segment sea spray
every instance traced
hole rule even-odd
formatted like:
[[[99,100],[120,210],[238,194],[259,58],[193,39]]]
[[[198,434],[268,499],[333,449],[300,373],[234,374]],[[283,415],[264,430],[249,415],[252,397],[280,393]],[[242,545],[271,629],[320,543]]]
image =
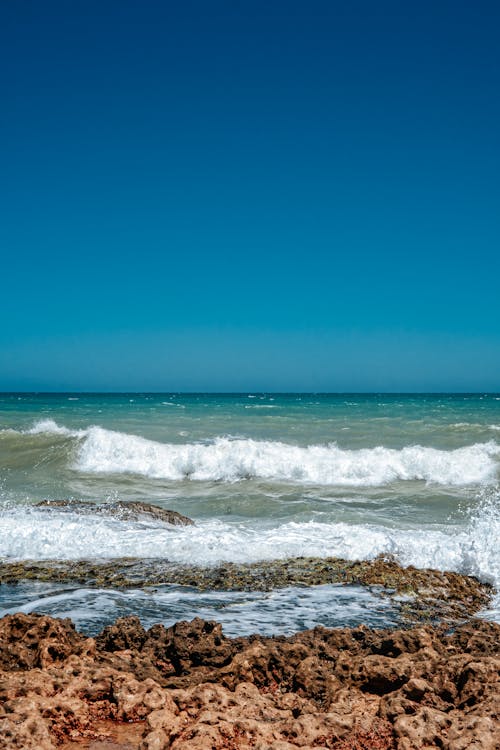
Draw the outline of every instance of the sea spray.
[[[256,478],[277,481],[346,486],[379,486],[398,480],[421,480],[437,484],[458,486],[496,481],[500,446],[494,441],[475,444],[449,451],[415,445],[396,450],[381,446],[356,450],[341,449],[337,444],[298,446],[276,441],[261,441],[220,437],[210,442],[175,444],[161,443],[138,436],[93,426],[85,430],[71,431],[48,419],[32,428],[28,434],[52,433],[56,435],[73,436],[81,439],[73,469],[89,473],[131,473],[158,479],[236,482],[243,479]]]
[[[500,589],[500,550],[497,543],[500,526],[497,488],[481,497],[466,526],[461,529],[405,529],[363,524],[296,522],[278,523],[266,528],[248,523],[230,523],[219,520],[199,521],[195,526],[173,527],[153,519],[136,521],[109,515],[86,513],[59,508],[14,507],[0,515],[0,546],[5,557],[17,559],[74,560],[95,557],[110,559],[125,557],[166,559],[173,563],[211,565],[224,561],[243,563],[303,556],[340,557],[349,560],[370,560],[381,554],[392,556],[403,565],[454,571],[474,575]]]

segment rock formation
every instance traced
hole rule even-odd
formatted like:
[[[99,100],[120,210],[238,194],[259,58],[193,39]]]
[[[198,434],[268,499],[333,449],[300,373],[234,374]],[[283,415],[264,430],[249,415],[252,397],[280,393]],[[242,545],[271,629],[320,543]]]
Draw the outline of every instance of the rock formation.
[[[193,750],[197,749],[320,750],[429,750],[497,750],[500,746],[500,626],[475,619],[451,631],[444,626],[375,631],[365,628],[330,630],[319,627],[290,637],[226,639],[219,624],[198,619],[166,628],[158,624],[146,632],[137,617],[119,619],[94,639],[78,634],[69,620],[56,620],[46,616],[15,614],[0,620],[0,748],[23,750],[85,750]]]

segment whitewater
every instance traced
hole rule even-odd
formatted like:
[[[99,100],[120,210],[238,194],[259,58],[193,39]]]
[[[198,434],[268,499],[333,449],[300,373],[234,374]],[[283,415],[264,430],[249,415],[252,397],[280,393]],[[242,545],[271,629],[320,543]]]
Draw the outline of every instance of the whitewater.
[[[4,560],[163,559],[178,564],[214,565],[222,561],[243,563],[303,556],[341,557],[347,560],[370,560],[380,555],[391,556],[404,566],[428,567],[474,575],[500,589],[500,442],[500,401],[497,394],[394,395],[242,394],[221,395],[143,394],[96,395],[80,394],[6,394],[0,397],[0,555]],[[122,517],[111,510],[115,501],[142,500],[183,513],[196,521],[194,526],[174,527],[154,519]],[[38,592],[28,589],[19,606],[36,606]],[[496,599],[485,616],[500,619],[500,599]],[[60,607],[61,595],[69,613],[72,595],[51,592]],[[328,597],[322,594],[320,609],[325,622]],[[46,501],[69,501],[67,505],[38,506]],[[85,607],[96,607],[96,602],[87,591]]]
[[[79,439],[71,466],[76,471],[100,474],[135,474],[155,479],[233,482],[252,478],[283,482],[299,482],[321,485],[360,486],[380,486],[396,480],[422,480],[443,485],[465,485],[495,481],[500,446],[494,440],[448,451],[415,445],[396,450],[380,446],[356,450],[343,450],[335,444],[298,446],[276,441],[261,441],[220,436],[206,443],[164,444],[138,436],[92,426],[85,430],[71,430],[48,418],[38,422],[23,434],[72,437]]]

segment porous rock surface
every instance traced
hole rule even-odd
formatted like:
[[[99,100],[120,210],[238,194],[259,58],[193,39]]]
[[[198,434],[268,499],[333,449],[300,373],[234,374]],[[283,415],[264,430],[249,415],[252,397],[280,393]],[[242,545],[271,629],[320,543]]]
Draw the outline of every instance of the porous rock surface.
[[[36,580],[66,583],[80,583],[86,586],[119,588],[153,586],[171,584],[191,587],[199,591],[267,591],[292,586],[312,586],[324,584],[365,586],[388,603],[403,627],[445,622],[454,627],[487,606],[494,592],[492,586],[473,577],[430,569],[418,569],[412,566],[403,567],[393,558],[384,554],[372,560],[350,561],[339,558],[321,558],[307,557],[282,559],[252,563],[221,563],[214,566],[182,565],[163,559],[126,558],[107,560],[26,560],[20,561],[0,560],[0,585]],[[160,512],[164,522],[174,513],[142,503],[121,503],[134,509],[146,505],[152,513]],[[51,501],[50,505],[67,507],[67,501]],[[80,502],[81,507],[93,504]],[[111,508],[113,504],[106,504],[103,508]]]
[[[158,520],[171,525],[183,526],[195,524],[191,519],[175,511],[162,508],[156,505],[142,501],[118,501],[101,504],[89,501],[61,500],[44,500],[37,503],[35,507],[42,508],[73,511],[88,514],[115,515],[123,519],[133,520],[152,519]]]
[[[429,626],[393,631],[373,631],[365,628],[330,630],[319,627],[291,637],[226,639],[219,624],[196,619],[167,629],[158,624],[146,632],[136,617],[119,619],[93,640],[76,632],[71,622],[40,615],[15,614],[0,619],[0,748],[23,750],[85,749],[92,750],[191,750],[255,748],[259,750],[329,749],[334,750],[413,750],[435,748],[446,750],[497,750],[500,746],[499,626],[475,619],[451,632]],[[122,732],[126,722],[132,722],[130,732]]]

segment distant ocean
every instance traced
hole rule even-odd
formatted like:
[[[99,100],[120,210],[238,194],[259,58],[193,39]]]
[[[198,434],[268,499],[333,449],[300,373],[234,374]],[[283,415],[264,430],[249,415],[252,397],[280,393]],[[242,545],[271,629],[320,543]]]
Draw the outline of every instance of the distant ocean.
[[[0,394],[0,558],[12,560],[52,560],[157,558],[209,566],[221,561],[248,562],[300,556],[336,556],[352,560],[374,559],[378,554],[391,554],[404,566],[430,567],[473,575],[500,588],[500,394],[363,395],[357,394],[26,394]],[[292,588],[273,592],[195,592],[179,587],[116,589],[28,582],[17,586],[0,586],[0,614],[18,609],[71,617],[89,632],[123,614],[137,613],[148,624],[202,615],[220,619],[227,632],[287,632],[316,625],[390,622],[390,614],[376,609],[368,591],[351,592],[341,587]],[[77,509],[36,507],[37,501],[67,499],[108,504],[118,500],[141,500],[181,512],[196,521],[194,526],[168,528],[161,521],[124,519],[114,514],[82,513]],[[499,599],[484,616],[500,620]]]

